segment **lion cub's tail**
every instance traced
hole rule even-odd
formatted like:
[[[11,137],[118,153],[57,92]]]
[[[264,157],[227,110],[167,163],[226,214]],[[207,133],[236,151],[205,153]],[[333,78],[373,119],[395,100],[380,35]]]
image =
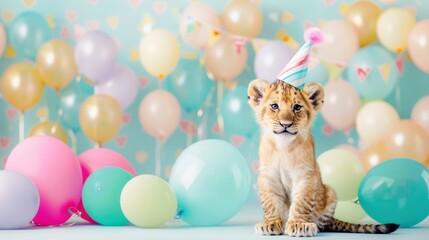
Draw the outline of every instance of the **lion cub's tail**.
[[[399,226],[398,224],[355,224],[344,222],[340,220],[333,218],[333,220],[328,231],[335,232],[340,232],[361,233],[382,234],[387,234],[395,231]]]

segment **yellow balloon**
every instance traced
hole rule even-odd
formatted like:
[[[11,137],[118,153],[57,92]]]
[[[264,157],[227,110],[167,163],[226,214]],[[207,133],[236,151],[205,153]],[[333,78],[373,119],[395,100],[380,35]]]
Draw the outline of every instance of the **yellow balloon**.
[[[395,7],[385,10],[381,15],[377,23],[377,35],[382,45],[391,51],[398,53],[400,53],[407,49],[408,45],[408,40],[411,30],[415,26],[416,22],[415,17],[408,11],[404,9]]]
[[[81,107],[79,115],[79,120],[81,128],[88,138],[92,140],[101,145],[115,136],[119,129],[121,125],[122,121],[122,114],[120,106],[118,102],[113,98],[109,96],[101,94],[96,94],[87,98]]]
[[[43,84],[40,75],[35,67],[28,63],[19,63],[11,66],[4,72],[1,83],[1,89],[4,97],[11,105],[20,110],[24,111],[34,106],[38,102],[41,97],[43,93]]]
[[[367,1],[359,1],[352,4],[349,8],[345,15],[345,19],[352,24],[353,24],[357,32],[359,39],[359,45],[362,47],[370,44],[376,41],[377,39],[376,29],[377,21],[381,13],[381,10],[375,3]]]
[[[68,139],[67,134],[63,127],[61,126],[57,123],[49,121],[45,121],[47,122],[40,122],[33,126],[29,133],[29,136],[39,136],[37,135],[50,136],[56,138],[60,140],[66,144],[68,144]]]
[[[338,201],[337,204],[334,214],[334,217],[342,221],[343,221],[356,224],[357,223],[368,215],[366,213],[363,209],[360,204],[355,203],[350,201]]]
[[[222,20],[227,30],[228,31],[234,34],[240,35],[248,37],[256,37],[260,32],[262,28],[263,19],[263,15],[257,4],[252,1],[248,0],[232,0],[226,7],[222,15]]]
[[[158,29],[151,32],[142,38],[139,45],[139,53],[140,61],[144,68],[152,75],[156,77],[161,80],[163,79],[175,69],[179,58],[179,53],[180,45],[178,40],[176,36],[170,32],[162,29]]]
[[[42,81],[57,91],[61,90],[63,88],[69,84],[74,78],[77,73],[77,67],[74,58],[74,51],[72,46],[68,43],[62,40],[51,40],[42,45],[38,52],[36,60],[36,65],[42,77]]]

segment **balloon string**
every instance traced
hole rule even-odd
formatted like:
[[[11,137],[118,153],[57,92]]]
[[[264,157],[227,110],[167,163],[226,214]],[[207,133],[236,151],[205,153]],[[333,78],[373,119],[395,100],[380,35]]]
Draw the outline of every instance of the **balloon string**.
[[[213,103],[214,94],[215,90],[215,86],[213,84],[208,95],[203,105],[198,111],[198,117],[200,118],[200,122],[197,130],[198,140],[202,140],[206,138],[207,138],[207,126],[210,113],[211,104]],[[212,79],[210,74],[208,74],[209,78]]]
[[[163,143],[162,140],[156,139],[156,143],[155,160],[155,170],[156,176],[161,176],[161,155],[162,147]]]
[[[224,131],[224,123],[222,114],[221,109],[224,88],[222,83],[219,81],[217,81],[217,103],[216,105],[217,121],[219,129],[219,130],[222,134]]]
[[[76,207],[71,207],[68,209],[68,213],[71,215],[73,215],[73,214],[77,216],[72,222],[68,223],[65,223],[58,226],[62,227],[68,227],[72,226],[76,224],[79,218],[81,218],[82,212],[75,208]]]
[[[20,111],[19,116],[19,142],[22,142],[24,139],[25,133],[24,135],[25,127],[25,115],[24,111]]]
[[[76,155],[77,151],[77,139],[75,134],[73,130],[68,130],[69,135],[71,142],[71,148],[74,154],[75,153]]]

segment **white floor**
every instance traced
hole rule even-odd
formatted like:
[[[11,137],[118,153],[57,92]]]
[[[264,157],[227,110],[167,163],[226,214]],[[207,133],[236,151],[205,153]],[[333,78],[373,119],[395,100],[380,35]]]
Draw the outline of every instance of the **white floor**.
[[[262,240],[279,239],[287,239],[287,236],[259,236],[254,234],[253,225],[261,219],[262,212],[259,206],[245,206],[235,217],[223,225],[215,227],[192,227],[184,224],[178,220],[171,222],[165,227],[158,229],[143,229],[132,226],[112,227],[108,227],[79,223],[72,226],[54,227],[47,228],[39,227],[34,227],[18,230],[0,230],[0,240],[7,240],[85,240],[117,240],[122,239],[126,240],[143,239],[147,240],[162,239],[167,239],[188,240],[195,239],[199,240],[208,239],[224,240],[229,239],[237,240],[242,239],[249,240],[258,239]],[[355,234],[339,233],[319,233],[316,239],[384,239],[429,240],[429,217],[427,219],[414,228],[402,229],[398,229],[395,233],[386,235]]]

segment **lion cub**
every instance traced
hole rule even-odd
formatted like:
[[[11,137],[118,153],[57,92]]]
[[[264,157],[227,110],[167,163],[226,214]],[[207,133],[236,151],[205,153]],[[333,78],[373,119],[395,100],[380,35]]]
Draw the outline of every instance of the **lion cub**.
[[[369,225],[345,223],[332,217],[336,206],[336,195],[334,190],[322,183],[320,171],[315,158],[314,142],[310,129],[316,112],[320,110],[324,101],[324,91],[320,84],[310,83],[302,90],[279,80],[271,84],[264,80],[257,79],[251,82],[248,88],[248,94],[249,102],[255,112],[257,121],[261,127],[261,136],[259,153],[260,157],[260,164],[258,180],[259,193],[262,203],[264,218],[262,222],[256,224],[255,229],[256,233],[266,235],[275,235],[286,234],[290,236],[303,237],[315,236],[319,231],[326,231],[364,233],[389,233],[395,231],[399,225],[393,224]]]

